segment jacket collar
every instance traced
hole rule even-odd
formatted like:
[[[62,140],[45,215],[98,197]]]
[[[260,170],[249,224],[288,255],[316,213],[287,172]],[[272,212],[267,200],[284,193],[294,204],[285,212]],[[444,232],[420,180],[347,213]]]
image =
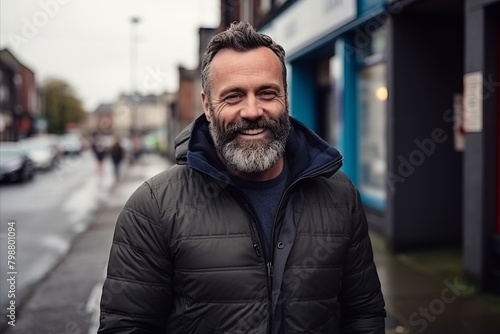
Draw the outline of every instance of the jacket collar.
[[[286,155],[290,168],[292,178],[294,179],[318,173],[335,173],[340,167],[343,159],[340,153],[315,133],[293,117],[290,117],[292,128],[286,147]],[[175,146],[175,156],[177,164],[186,164],[193,168],[217,178],[226,182],[230,179],[229,174],[217,155],[208,127],[208,122],[204,114],[202,114],[183,130],[176,138],[174,142]]]

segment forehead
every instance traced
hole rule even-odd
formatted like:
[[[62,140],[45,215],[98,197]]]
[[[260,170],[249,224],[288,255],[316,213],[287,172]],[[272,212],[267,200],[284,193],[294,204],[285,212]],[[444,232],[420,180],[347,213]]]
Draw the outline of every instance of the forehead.
[[[217,53],[212,61],[210,73],[213,85],[220,80],[228,81],[229,80],[243,80],[247,79],[258,78],[276,81],[275,83],[283,84],[283,76],[281,64],[276,54],[270,49],[266,47],[261,47],[246,51],[238,51],[231,49],[223,49]]]

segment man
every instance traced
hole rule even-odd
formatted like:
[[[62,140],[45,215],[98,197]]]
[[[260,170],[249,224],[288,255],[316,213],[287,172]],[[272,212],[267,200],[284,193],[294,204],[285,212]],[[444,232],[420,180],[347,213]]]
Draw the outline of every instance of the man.
[[[339,171],[342,159],[338,152],[288,114],[285,56],[283,49],[268,37],[255,31],[248,23],[240,22],[214,37],[208,45],[201,67],[203,114],[176,139],[176,165],[144,183],[130,198],[118,219],[101,304],[100,333],[384,333],[384,303],[371,249],[366,220],[357,191],[345,175]]]
[[[113,169],[115,178],[115,180],[118,180],[120,176],[120,170],[122,161],[125,157],[125,150],[121,144],[121,139],[119,136],[115,136],[114,139],[113,145],[110,147],[109,151],[113,165]]]

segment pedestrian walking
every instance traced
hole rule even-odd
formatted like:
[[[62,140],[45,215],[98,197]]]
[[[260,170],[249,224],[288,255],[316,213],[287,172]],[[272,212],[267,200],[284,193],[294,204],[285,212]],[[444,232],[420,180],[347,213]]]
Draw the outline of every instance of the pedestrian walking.
[[[115,137],[112,145],[109,150],[109,151],[113,165],[115,180],[119,180],[121,165],[125,155],[125,151],[122,145],[121,146],[121,141],[120,137]]]
[[[216,35],[209,43],[201,65],[202,101],[204,112],[176,138],[176,165],[145,182],[130,198],[118,218],[101,300],[100,333],[136,332],[155,333],[384,333],[385,306],[373,257],[366,219],[357,189],[340,169],[343,157],[311,130],[289,115],[285,58],[285,51],[268,36],[257,32],[246,22],[235,22],[228,29]]]
[[[92,143],[92,151],[96,160],[96,172],[97,176],[101,179],[103,177],[104,169],[104,160],[106,156],[106,149],[99,138],[95,138],[93,142]]]

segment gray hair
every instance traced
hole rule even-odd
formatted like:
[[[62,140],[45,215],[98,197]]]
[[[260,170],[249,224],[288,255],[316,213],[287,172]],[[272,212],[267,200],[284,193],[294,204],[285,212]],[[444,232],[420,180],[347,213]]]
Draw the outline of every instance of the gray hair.
[[[216,54],[221,50],[227,48],[237,51],[248,51],[262,46],[267,47],[275,53],[281,63],[285,93],[287,92],[287,86],[285,56],[285,52],[283,48],[272,40],[270,36],[257,32],[252,25],[245,21],[239,22],[233,22],[228,29],[215,35],[210,41],[204,54],[201,65],[201,83],[202,89],[210,101],[211,93],[209,74],[210,74],[211,63]]]

